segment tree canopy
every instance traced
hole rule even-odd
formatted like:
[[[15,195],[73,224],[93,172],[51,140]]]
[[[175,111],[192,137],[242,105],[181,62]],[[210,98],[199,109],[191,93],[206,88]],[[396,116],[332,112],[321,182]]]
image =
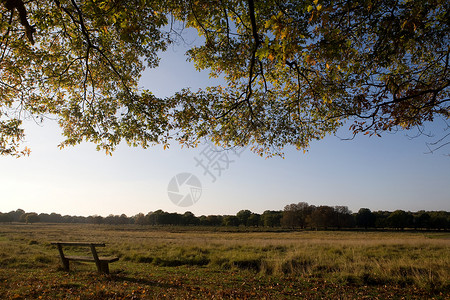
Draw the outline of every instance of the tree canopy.
[[[168,143],[172,138],[191,146],[205,136],[223,147],[252,144],[259,154],[279,154],[285,145],[294,145],[299,149],[306,149],[312,140],[320,139],[350,121],[351,133],[379,134],[394,129],[409,129],[441,116],[446,121],[450,118],[449,97],[450,3],[444,0],[395,1],[391,0],[322,1],[234,0],[159,1],[139,0],[49,0],[41,1],[3,0],[1,6],[0,35],[0,154],[18,155],[28,152],[18,147],[24,135],[20,121],[27,117],[40,118],[50,114],[57,119],[65,137],[60,146],[74,145],[84,140],[96,143],[99,148],[111,152],[123,139],[131,145],[146,147],[153,143]],[[185,89],[168,98],[160,99],[147,90],[138,90],[137,83],[145,67],[158,67],[158,54],[174,40],[170,24],[175,21],[195,29],[205,42],[188,50],[187,55],[199,70],[208,70],[211,76],[224,78],[225,84],[196,91]]]
[[[293,203],[286,206],[283,211],[276,211],[266,210],[261,214],[252,212],[248,210],[242,210],[235,215],[207,215],[197,216],[188,211],[183,214],[166,212],[160,209],[146,214],[140,213],[128,218],[125,214],[117,215],[110,214],[106,217],[95,215],[87,216],[77,216],[63,215],[56,213],[29,213],[20,209],[6,213],[0,212],[0,223],[22,222],[33,223],[37,222],[50,223],[79,223],[102,224],[130,224],[159,226],[163,225],[192,226],[226,226],[259,227],[282,227],[294,230],[303,229],[323,229],[327,228],[338,229],[346,228],[385,229],[401,230],[405,229],[426,230],[450,230],[450,211],[422,211],[413,212],[400,210],[392,211],[377,211],[373,212],[367,208],[361,208],[357,213],[353,213],[345,206],[338,206],[332,207],[324,205],[318,206],[310,205],[304,201],[297,204]],[[245,214],[248,218],[242,219]]]

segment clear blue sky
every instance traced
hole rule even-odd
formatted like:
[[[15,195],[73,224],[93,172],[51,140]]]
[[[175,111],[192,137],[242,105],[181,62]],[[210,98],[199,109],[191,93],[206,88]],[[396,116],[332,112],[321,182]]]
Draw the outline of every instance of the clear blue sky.
[[[443,155],[450,153],[450,146],[434,154],[423,154],[428,151],[425,142],[434,140],[423,138],[409,139],[404,132],[385,134],[382,138],[359,136],[350,141],[343,141],[333,135],[313,143],[307,155],[288,147],[285,159],[278,158],[264,159],[247,150],[239,157],[227,154],[233,161],[214,182],[195,164],[206,144],[194,149],[182,149],[174,144],[168,151],[157,145],[145,150],[121,145],[111,157],[95,150],[95,145],[83,144],[76,147],[59,150],[56,145],[62,140],[59,129],[54,122],[48,121],[41,127],[31,122],[26,122],[27,144],[32,150],[32,156],[18,159],[0,156],[0,212],[6,212],[20,208],[28,211],[77,215],[103,215],[124,213],[131,216],[140,212],[145,213],[159,209],[182,213],[189,210],[197,215],[220,214],[234,214],[243,208],[260,214],[265,210],[281,210],[285,205],[302,201],[315,205],[344,205],[355,211],[362,207],[367,207],[373,210],[450,210],[450,157]],[[169,49],[164,55],[159,69],[146,71],[140,85],[158,96],[168,96],[184,87],[198,88],[213,84],[206,72],[196,72],[192,64],[186,62],[183,47]],[[193,206],[185,208],[174,205],[170,200],[167,193],[168,184],[172,177],[181,172],[190,172],[200,179],[203,188],[201,198]],[[343,137],[349,136],[347,130],[340,130],[338,134]],[[429,125],[428,130],[439,128],[439,123]]]

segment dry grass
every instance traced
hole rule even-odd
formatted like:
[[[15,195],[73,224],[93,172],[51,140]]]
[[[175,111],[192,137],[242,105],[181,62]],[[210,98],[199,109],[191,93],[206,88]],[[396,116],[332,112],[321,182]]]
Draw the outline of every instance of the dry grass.
[[[294,286],[308,282],[330,283],[336,290],[340,287],[354,287],[355,291],[363,287],[370,286],[380,291],[388,287],[399,287],[413,296],[428,293],[437,297],[447,298],[450,287],[450,233],[376,232],[216,232],[209,230],[196,231],[192,229],[168,227],[160,228],[129,226],[67,225],[38,225],[0,225],[0,265],[3,269],[3,276],[13,269],[17,272],[25,272],[30,269],[57,269],[58,263],[57,251],[48,243],[59,240],[70,241],[99,241],[108,243],[104,253],[116,255],[122,258],[110,268],[121,274],[133,274],[134,278],[144,278],[156,270],[182,270],[186,273],[205,274],[212,272],[218,281],[226,274],[240,274],[243,281],[258,278],[258,282],[269,281],[294,282],[293,295],[297,291]],[[78,272],[96,269],[91,265],[75,265]],[[194,283],[203,287],[208,284],[204,283]],[[215,283],[209,288],[214,291]],[[164,279],[164,271],[160,276]]]

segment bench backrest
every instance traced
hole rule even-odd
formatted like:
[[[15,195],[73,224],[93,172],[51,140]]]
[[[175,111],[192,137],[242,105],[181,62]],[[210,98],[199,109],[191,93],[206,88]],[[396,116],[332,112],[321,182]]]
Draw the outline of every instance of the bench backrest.
[[[53,242],[50,244],[54,245],[69,246],[81,246],[88,247],[92,246],[97,247],[105,247],[105,243],[101,243],[85,242]]]

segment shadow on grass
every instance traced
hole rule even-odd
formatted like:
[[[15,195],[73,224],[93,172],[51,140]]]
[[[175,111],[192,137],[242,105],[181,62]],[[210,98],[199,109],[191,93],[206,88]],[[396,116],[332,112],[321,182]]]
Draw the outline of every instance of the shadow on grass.
[[[109,279],[112,281],[119,283],[131,283],[140,285],[144,285],[148,287],[155,287],[167,289],[169,288],[182,289],[181,285],[167,283],[163,282],[159,282],[155,280],[153,280],[142,278],[133,277],[128,275],[123,275],[119,274],[113,274],[109,275]]]

